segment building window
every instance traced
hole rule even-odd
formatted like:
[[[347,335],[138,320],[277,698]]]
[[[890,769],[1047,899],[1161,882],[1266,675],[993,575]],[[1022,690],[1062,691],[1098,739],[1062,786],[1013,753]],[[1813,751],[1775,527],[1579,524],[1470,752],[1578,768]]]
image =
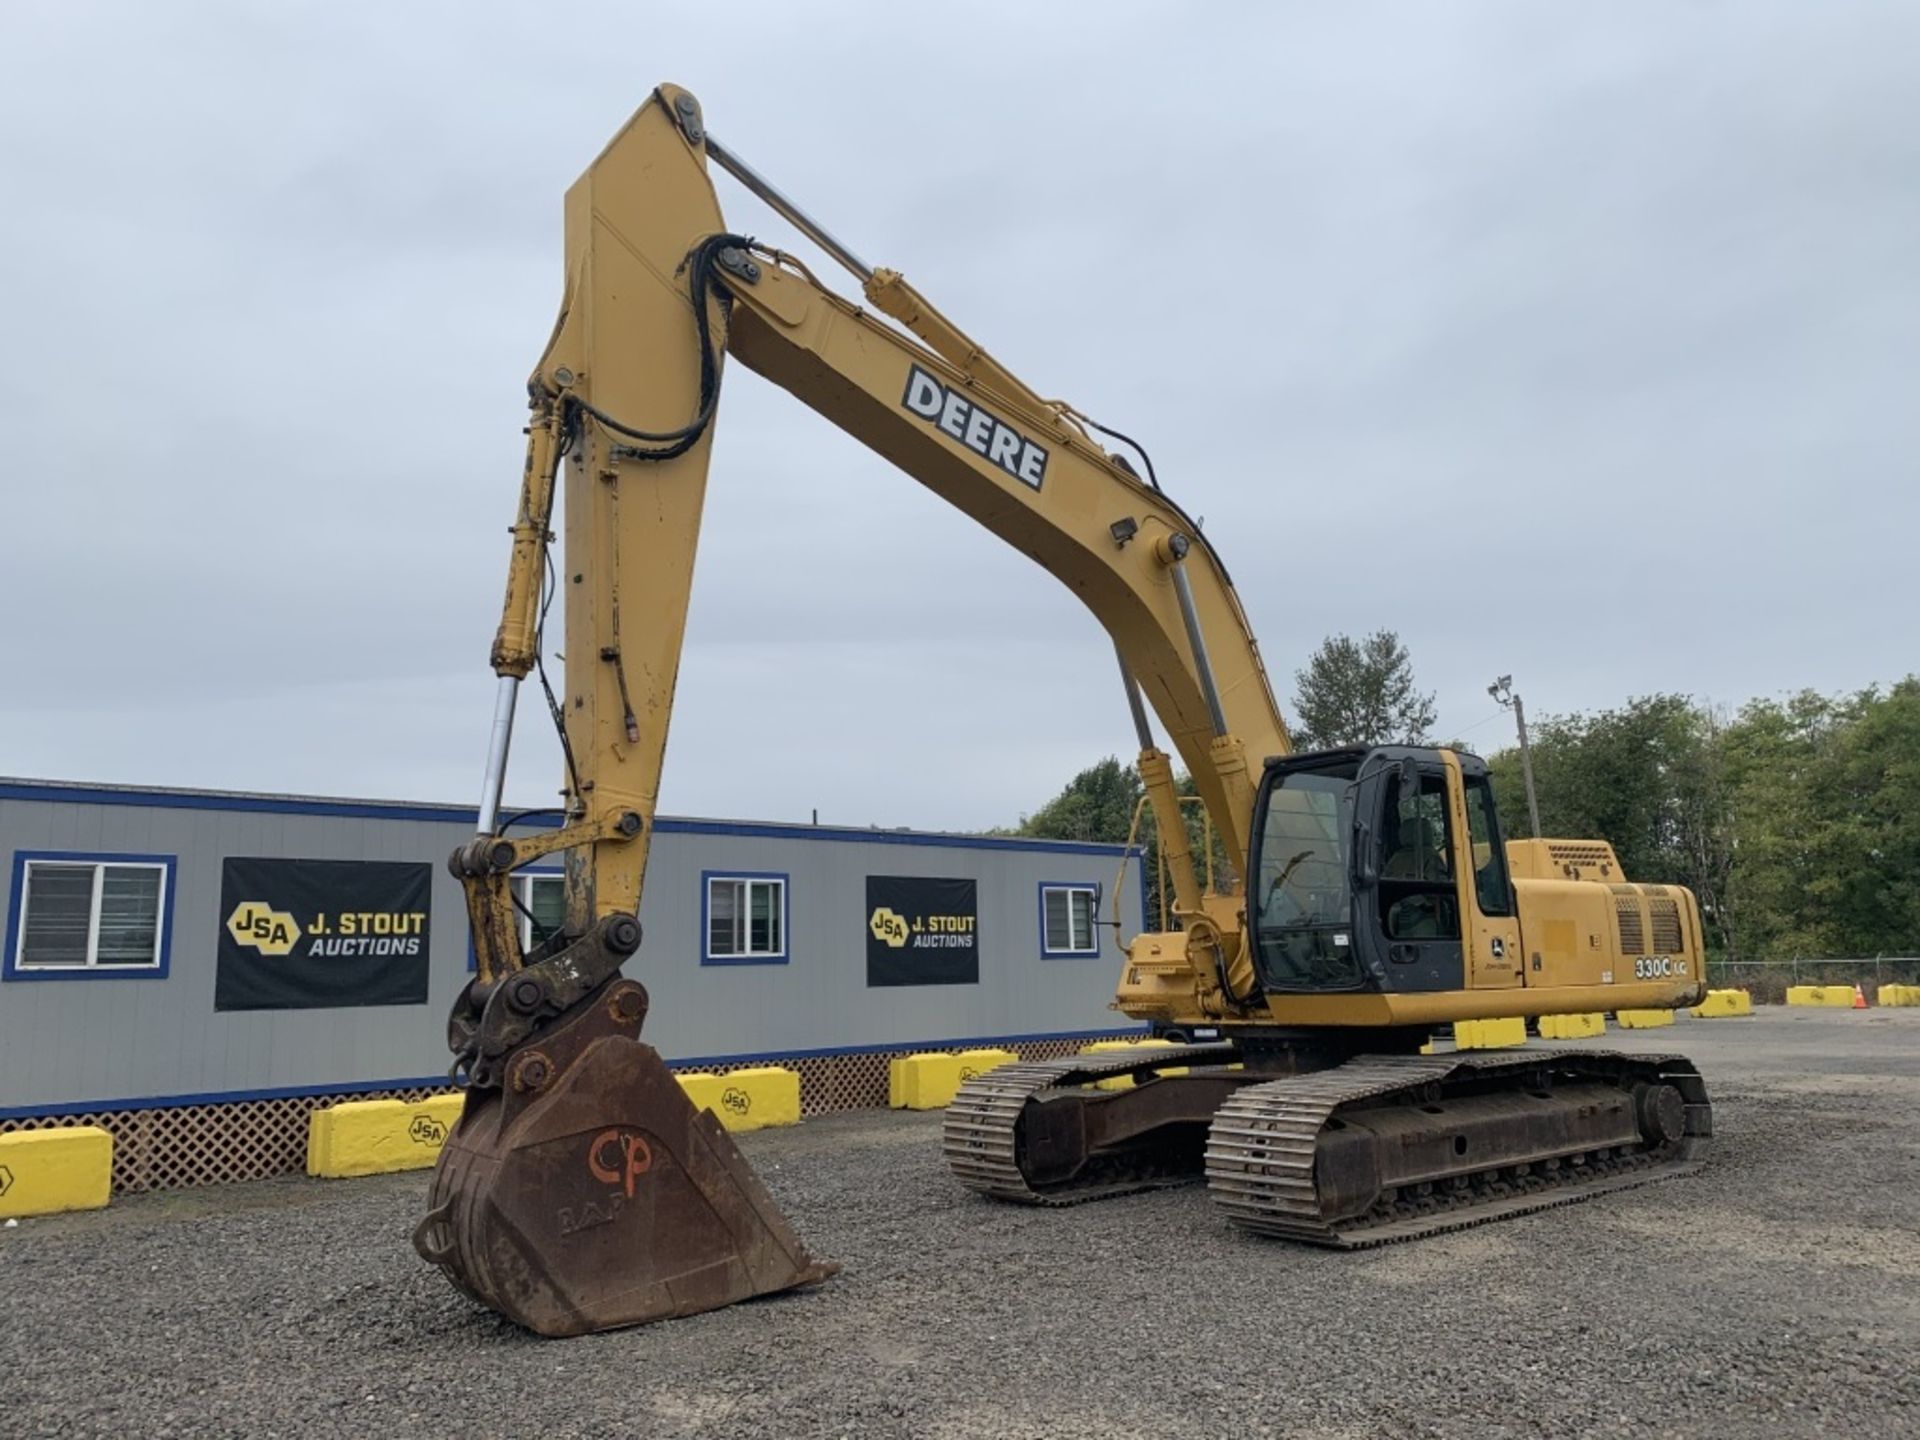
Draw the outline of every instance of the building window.
[[[518,902],[517,911],[523,950],[529,953],[563,927],[566,917],[565,877],[558,873],[523,872],[511,878],[512,893]]]
[[[167,968],[174,859],[169,856],[130,856],[19,852],[15,856],[5,959],[5,978],[51,978],[164,977]]]
[[[1098,891],[1094,885],[1042,884],[1041,891],[1042,958],[1060,958],[1098,955],[1100,947],[1095,921]]]
[[[529,953],[564,925],[566,914],[565,880],[562,872],[533,870],[515,873],[509,878],[510,891],[513,898],[519,938],[523,954]],[[467,970],[477,972],[477,951],[470,931],[467,946]]]
[[[706,871],[702,877],[704,889],[703,914],[704,947],[702,963],[785,963],[787,959],[787,876],[783,874],[730,874]]]

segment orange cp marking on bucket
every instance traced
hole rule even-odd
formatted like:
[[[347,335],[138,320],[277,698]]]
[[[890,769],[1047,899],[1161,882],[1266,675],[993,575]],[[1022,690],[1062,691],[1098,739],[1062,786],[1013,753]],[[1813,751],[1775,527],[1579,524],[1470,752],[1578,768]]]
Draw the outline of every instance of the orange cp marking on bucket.
[[[596,1179],[608,1184],[622,1184],[627,1198],[633,1199],[637,1179],[651,1168],[652,1157],[650,1148],[642,1134],[615,1128],[601,1132],[590,1145],[587,1158],[589,1171]]]

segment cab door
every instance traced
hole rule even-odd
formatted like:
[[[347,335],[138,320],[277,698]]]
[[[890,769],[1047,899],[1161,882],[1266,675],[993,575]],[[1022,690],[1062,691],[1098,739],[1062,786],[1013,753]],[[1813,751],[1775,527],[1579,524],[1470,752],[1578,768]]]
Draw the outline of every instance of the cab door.
[[[1464,766],[1457,752],[1440,751],[1453,821],[1450,830],[1455,852],[1453,868],[1469,989],[1511,988],[1525,984],[1525,976],[1519,924],[1490,782],[1483,762],[1472,756]]]
[[[1387,752],[1380,770],[1377,832],[1371,837],[1376,861],[1369,885],[1383,989],[1396,992],[1453,992],[1466,985],[1464,940],[1471,931],[1464,924],[1457,879],[1459,822],[1452,801],[1449,774],[1434,751]]]

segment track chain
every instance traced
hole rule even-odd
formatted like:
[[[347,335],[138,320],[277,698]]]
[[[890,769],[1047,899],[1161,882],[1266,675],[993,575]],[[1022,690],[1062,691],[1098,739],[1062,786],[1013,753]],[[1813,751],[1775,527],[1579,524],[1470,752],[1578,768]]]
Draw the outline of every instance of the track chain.
[[[1149,1066],[1216,1065],[1238,1061],[1232,1045],[1218,1043],[1173,1047],[1144,1047],[1085,1056],[1004,1065],[965,1081],[944,1114],[942,1149],[952,1174],[970,1189],[998,1199],[1052,1207],[1068,1206],[1123,1193],[1190,1181],[1199,1177],[1189,1166],[1156,1162],[1152,1156],[1114,1161],[1097,1169],[1096,1177],[1069,1190],[1037,1191],[1027,1183],[1018,1166],[1018,1121],[1027,1103],[1052,1089],[1074,1088]]]
[[[1685,1057],[1530,1051],[1508,1055],[1364,1057],[1331,1069],[1247,1086],[1223,1103],[1209,1131],[1205,1170],[1210,1194],[1234,1225],[1260,1233],[1347,1250],[1401,1241],[1564,1204],[1695,1169],[1711,1132],[1711,1114],[1702,1078]],[[1680,1089],[1687,1117],[1681,1141],[1630,1151],[1611,1148],[1529,1165],[1503,1165],[1464,1173],[1410,1195],[1394,1192],[1364,1215],[1340,1221],[1322,1213],[1313,1169],[1319,1134],[1336,1111],[1366,1102],[1424,1102],[1442,1098],[1451,1087],[1509,1076],[1517,1080],[1544,1068],[1564,1077],[1619,1082],[1630,1076],[1664,1080]]]

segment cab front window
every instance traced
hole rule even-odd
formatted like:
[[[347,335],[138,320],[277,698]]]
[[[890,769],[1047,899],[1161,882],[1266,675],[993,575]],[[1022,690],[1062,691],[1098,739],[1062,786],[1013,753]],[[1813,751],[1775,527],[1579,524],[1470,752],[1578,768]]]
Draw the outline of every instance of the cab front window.
[[[1361,977],[1351,944],[1350,844],[1353,831],[1352,768],[1287,773],[1267,790],[1262,812],[1254,909],[1255,931],[1265,982],[1275,989],[1336,989],[1357,987]]]
[[[1346,923],[1350,910],[1346,860],[1351,822],[1350,784],[1345,779],[1323,774],[1303,773],[1289,776],[1269,794],[1260,855],[1260,923],[1263,928],[1292,928]]]

